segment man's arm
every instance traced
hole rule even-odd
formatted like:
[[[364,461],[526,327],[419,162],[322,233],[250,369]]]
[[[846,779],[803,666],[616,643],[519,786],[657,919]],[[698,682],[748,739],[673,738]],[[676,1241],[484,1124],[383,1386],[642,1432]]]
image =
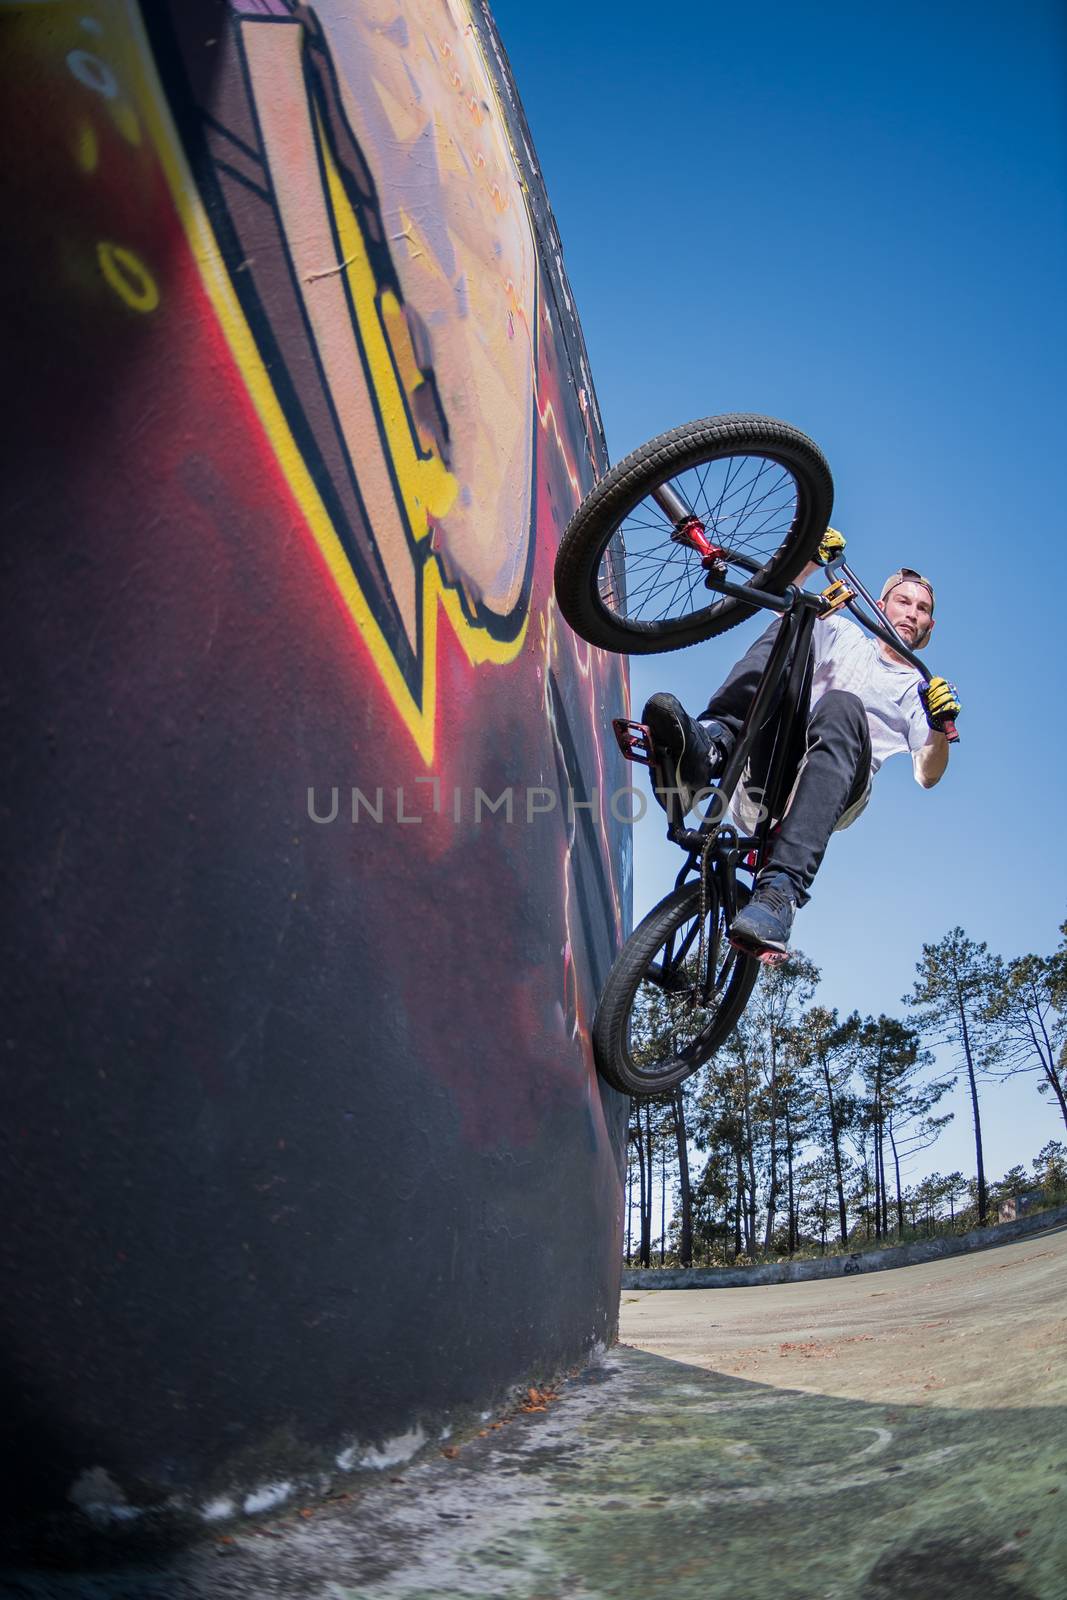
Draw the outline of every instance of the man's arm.
[[[949,756],[949,746],[947,738],[943,733],[930,729],[926,744],[919,750],[913,753],[913,769],[916,780],[924,789],[930,789],[938,783],[947,768]]]
[[[948,739],[942,730],[943,720],[953,720],[959,715],[961,708],[956,687],[941,677],[934,677],[917,685],[917,692],[929,730],[925,744],[913,753],[913,769],[916,780],[923,788],[931,788],[939,781],[947,767],[949,751]]]

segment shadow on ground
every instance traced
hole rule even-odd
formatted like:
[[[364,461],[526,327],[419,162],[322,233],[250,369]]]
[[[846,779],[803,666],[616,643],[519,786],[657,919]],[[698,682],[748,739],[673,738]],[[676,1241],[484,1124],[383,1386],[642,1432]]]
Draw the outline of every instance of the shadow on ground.
[[[0,1593],[17,1600],[214,1600],[221,1596],[321,1600],[638,1600],[661,1593],[680,1600],[976,1600],[1063,1600],[1067,1590],[1067,1431],[1060,1406],[985,1411],[879,1404],[779,1389],[621,1347],[563,1387],[544,1413],[525,1415],[346,1500],[240,1530],[229,1543],[211,1540],[159,1563],[94,1574],[10,1573]]]

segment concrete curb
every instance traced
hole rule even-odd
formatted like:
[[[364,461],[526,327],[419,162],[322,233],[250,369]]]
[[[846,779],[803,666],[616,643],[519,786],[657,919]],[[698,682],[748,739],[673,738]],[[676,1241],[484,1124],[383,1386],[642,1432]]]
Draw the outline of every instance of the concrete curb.
[[[773,1263],[748,1267],[713,1269],[692,1268],[623,1270],[622,1289],[681,1289],[745,1287],[839,1277],[912,1265],[1000,1245],[1067,1223],[1067,1204],[1017,1221],[973,1231],[960,1236],[917,1241],[877,1250],[798,1261]]]

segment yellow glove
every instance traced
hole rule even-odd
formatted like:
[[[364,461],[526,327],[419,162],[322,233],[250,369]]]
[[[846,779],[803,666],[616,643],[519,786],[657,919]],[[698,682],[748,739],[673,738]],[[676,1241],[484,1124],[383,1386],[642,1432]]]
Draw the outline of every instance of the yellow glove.
[[[918,690],[930,727],[936,731],[943,731],[944,721],[954,721],[961,711],[961,706],[955,686],[942,677],[932,677],[928,683],[919,683]]]
[[[835,529],[828,527],[817,550],[817,560],[824,566],[843,555],[846,545],[846,541],[843,535]]]

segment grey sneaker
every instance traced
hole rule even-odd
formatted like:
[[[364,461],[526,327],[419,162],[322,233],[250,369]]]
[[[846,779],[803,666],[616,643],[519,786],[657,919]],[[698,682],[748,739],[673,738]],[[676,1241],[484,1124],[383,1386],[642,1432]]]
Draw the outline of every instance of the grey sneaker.
[[[713,734],[720,727],[715,722],[706,726],[690,716],[675,696],[668,693],[656,693],[645,705],[641,720],[650,729],[655,759],[652,770],[654,793],[658,802],[672,820],[674,805],[679,806],[678,816],[683,817],[692,809],[697,795],[708,786],[714,774],[724,762],[723,746]],[[723,738],[729,737],[722,728]]]
[[[797,903],[797,891],[791,879],[784,872],[776,872],[771,868],[760,874],[752,897],[748,904],[733,920],[729,932],[731,942],[753,954],[784,959],[787,950]]]

